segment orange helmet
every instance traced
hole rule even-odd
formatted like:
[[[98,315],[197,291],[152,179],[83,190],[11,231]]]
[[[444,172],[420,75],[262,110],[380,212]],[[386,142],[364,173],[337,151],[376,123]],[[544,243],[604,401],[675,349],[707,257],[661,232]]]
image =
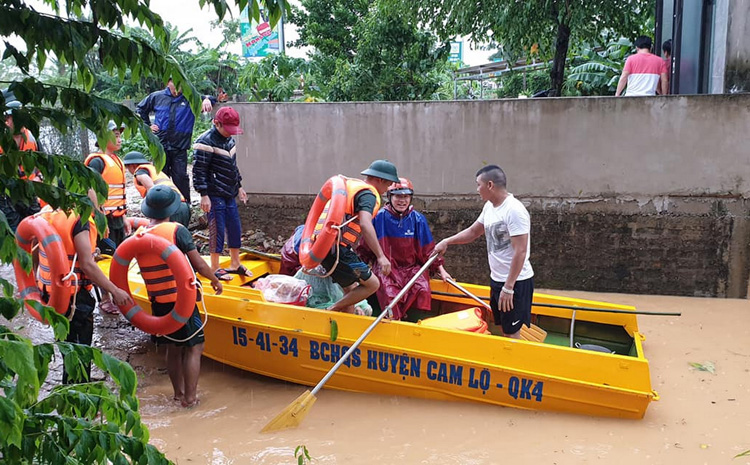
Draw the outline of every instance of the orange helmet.
[[[391,194],[412,195],[414,192],[412,182],[406,178],[400,177],[398,183],[394,183],[390,185],[387,192],[390,197]]]

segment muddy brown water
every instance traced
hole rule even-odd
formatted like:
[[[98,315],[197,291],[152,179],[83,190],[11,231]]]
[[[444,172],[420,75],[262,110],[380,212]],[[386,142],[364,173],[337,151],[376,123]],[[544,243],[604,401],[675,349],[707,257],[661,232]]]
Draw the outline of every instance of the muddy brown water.
[[[300,428],[267,434],[258,431],[306,388],[245,372],[204,358],[199,388],[200,406],[187,411],[171,402],[171,388],[165,368],[164,349],[153,347],[146,335],[130,328],[121,316],[97,315],[96,344],[111,354],[128,360],[138,372],[142,415],[151,432],[151,442],[177,464],[296,464],[293,454],[296,447],[305,444],[315,464],[491,464],[512,462],[518,464],[642,463],[655,464],[750,464],[749,457],[733,458],[750,447],[750,305],[747,300],[715,299],[551,291],[560,294],[632,305],[643,311],[680,311],[681,317],[640,316],[638,325],[647,338],[643,346],[651,365],[652,384],[662,399],[651,404],[643,420],[625,420],[523,410],[460,402],[442,402],[402,397],[323,390]],[[13,326],[24,326],[36,341],[52,339],[47,329],[23,316],[13,321]],[[716,373],[696,370],[689,363],[713,363]],[[52,376],[59,376],[59,367]]]

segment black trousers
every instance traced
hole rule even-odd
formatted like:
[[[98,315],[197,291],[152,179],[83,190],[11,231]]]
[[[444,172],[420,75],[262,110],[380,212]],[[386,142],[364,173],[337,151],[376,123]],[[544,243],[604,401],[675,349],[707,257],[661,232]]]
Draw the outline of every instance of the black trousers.
[[[190,188],[189,179],[187,173],[187,150],[165,150],[166,160],[163,170],[164,174],[170,177],[185,199],[189,206],[190,204]]]
[[[89,292],[84,289],[80,289],[76,296],[76,310],[70,323],[70,330],[66,339],[66,342],[81,344],[91,346],[93,338],[94,326],[94,318],[93,314],[95,305],[95,301]],[[70,384],[90,381],[91,364],[87,363],[85,367],[86,375],[84,379],[76,378],[70,378],[64,368],[62,380],[63,384]]]

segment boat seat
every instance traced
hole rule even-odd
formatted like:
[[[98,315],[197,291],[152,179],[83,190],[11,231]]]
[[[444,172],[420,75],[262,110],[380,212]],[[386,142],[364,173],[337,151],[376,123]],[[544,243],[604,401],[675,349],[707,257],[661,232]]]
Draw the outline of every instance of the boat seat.
[[[417,322],[418,325],[434,328],[451,329],[472,332],[482,334],[489,334],[487,323],[482,319],[482,309],[477,307],[467,309],[429,318]]]

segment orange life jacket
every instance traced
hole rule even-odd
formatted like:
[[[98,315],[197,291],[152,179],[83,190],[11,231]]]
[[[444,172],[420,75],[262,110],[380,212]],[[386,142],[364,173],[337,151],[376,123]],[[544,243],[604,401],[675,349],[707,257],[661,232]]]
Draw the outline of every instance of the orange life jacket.
[[[136,173],[140,170],[148,170],[149,176],[152,180],[154,185],[164,184],[180,195],[181,201],[186,201],[179,190],[169,177],[162,172],[157,172],[154,166],[151,163],[140,165],[136,168]],[[145,198],[148,190],[145,186],[138,181],[137,177],[134,177],[135,186],[142,197]]]
[[[121,160],[115,155],[111,155],[104,153],[93,153],[88,156],[84,162],[87,167],[94,158],[100,158],[105,165],[102,173],[102,177],[109,186],[108,197],[103,206],[103,211],[106,215],[110,215],[116,217],[125,216],[127,209],[125,186],[125,167]]]
[[[380,208],[381,200],[378,191],[372,186],[361,180],[352,178],[345,178],[347,194],[347,201],[345,213],[342,223],[347,221],[356,216],[354,209],[354,201],[357,194],[364,190],[368,190],[374,194],[376,198],[376,203],[372,215],[375,216]],[[342,229],[341,242],[339,243],[343,246],[354,247],[358,241],[361,235],[361,226],[358,218],[346,224]],[[313,236],[315,237],[322,229],[326,221],[329,209],[330,201],[326,206],[317,223]]]
[[[176,302],[177,296],[177,285],[173,275],[167,263],[158,256],[151,254],[138,257],[137,258],[140,269],[149,297],[152,302],[165,303],[171,303]],[[147,234],[153,234],[164,238],[176,247],[176,233],[179,223],[165,222],[159,224],[148,230]],[[182,253],[179,249],[172,253]]]
[[[61,238],[67,255],[68,261],[69,269],[73,267],[73,261],[76,256],[76,251],[74,242],[73,231],[75,227],[80,220],[79,216],[73,213],[69,214],[61,210],[42,212],[40,216],[50,224],[57,232]],[[49,262],[43,248],[40,247],[38,275],[38,279],[40,287],[46,286],[51,287],[53,279],[50,270]],[[88,277],[84,274],[80,268],[80,260],[76,258],[74,270],[77,281],[78,288],[83,288],[89,291],[92,287],[92,283]],[[89,224],[89,236],[91,247],[92,256],[96,248],[97,232],[93,224]],[[69,289],[72,296],[76,291],[76,286],[72,285]],[[39,238],[42,242],[45,238]]]
[[[22,137],[21,138],[21,143],[17,144],[19,151],[38,151],[38,146],[36,141],[34,137],[30,131],[26,128],[22,127],[20,132]],[[22,166],[19,166],[19,177],[22,179],[34,180],[38,177],[38,173],[35,169],[31,175],[26,175],[24,171]],[[4,153],[2,147],[0,147],[0,154]]]

